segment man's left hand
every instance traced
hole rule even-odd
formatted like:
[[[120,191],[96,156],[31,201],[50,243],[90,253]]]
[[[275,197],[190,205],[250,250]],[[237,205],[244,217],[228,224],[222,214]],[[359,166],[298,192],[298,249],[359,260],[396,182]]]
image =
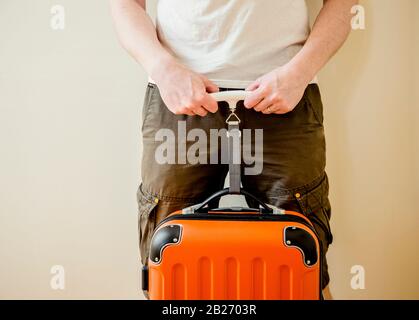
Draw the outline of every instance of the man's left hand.
[[[253,92],[245,99],[244,104],[246,108],[251,109],[267,114],[284,114],[293,110],[302,98],[305,91],[309,83],[296,69],[288,65],[286,65],[270,72],[259,78],[245,89]]]

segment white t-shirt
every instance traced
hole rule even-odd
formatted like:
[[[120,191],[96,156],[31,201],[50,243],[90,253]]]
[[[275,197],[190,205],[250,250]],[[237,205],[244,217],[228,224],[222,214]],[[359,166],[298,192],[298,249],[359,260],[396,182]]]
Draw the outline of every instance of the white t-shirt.
[[[289,62],[302,47],[310,33],[308,12],[305,0],[159,0],[157,8],[157,32],[161,43],[181,61],[193,70],[208,77],[220,87],[235,88],[244,88],[259,77],[268,72]]]

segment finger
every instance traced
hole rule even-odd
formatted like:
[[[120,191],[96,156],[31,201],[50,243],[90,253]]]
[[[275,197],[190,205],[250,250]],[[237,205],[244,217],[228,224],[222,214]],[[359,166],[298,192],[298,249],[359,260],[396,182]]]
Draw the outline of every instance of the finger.
[[[207,92],[210,93],[219,92],[219,87],[206,77],[202,76],[202,79],[203,81]]]
[[[217,101],[211,96],[212,95],[206,94],[204,98],[202,100],[202,104],[203,108],[204,108],[210,112],[215,113],[218,111],[218,105]]]
[[[267,108],[272,105],[272,101],[270,99],[266,98],[265,98],[254,107],[254,110],[258,112],[261,112]]]
[[[193,111],[187,108],[183,108],[179,109],[175,112],[173,112],[177,115],[186,115],[193,116],[196,114]]]
[[[200,116],[203,117],[207,115],[208,113],[207,109],[206,111],[202,106],[198,106],[200,107],[197,107],[192,110],[195,114]]]
[[[286,114],[292,111],[295,107],[290,109],[290,108],[283,104],[277,104],[275,109],[275,113],[278,114]]]
[[[254,91],[247,97],[246,98],[244,102],[244,106],[248,109],[254,108],[257,105],[263,100],[265,96],[265,92],[264,91],[260,86],[258,89]]]
[[[256,81],[252,83],[246,88],[246,91],[253,91],[257,89],[258,89],[259,85],[260,85],[258,81]]]
[[[263,110],[262,111],[263,114],[272,114],[276,112],[278,108],[274,105],[269,105],[268,107]]]
[[[276,109],[274,113],[277,114],[285,114],[290,112],[280,107],[279,107],[277,108]]]

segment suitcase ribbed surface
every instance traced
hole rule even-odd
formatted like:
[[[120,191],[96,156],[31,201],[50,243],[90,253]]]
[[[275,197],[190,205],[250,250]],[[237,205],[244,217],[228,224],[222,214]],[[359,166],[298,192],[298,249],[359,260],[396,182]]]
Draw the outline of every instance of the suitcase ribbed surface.
[[[192,300],[198,299],[237,300],[279,299],[283,300],[296,299],[319,299],[320,271],[320,259],[311,266],[305,264],[303,251],[296,246],[287,245],[284,236],[285,229],[295,227],[307,232],[315,239],[317,254],[319,254],[317,237],[310,228],[303,224],[293,221],[255,221],[179,220],[173,219],[162,224],[159,229],[172,225],[180,226],[181,232],[176,243],[172,242],[163,246],[160,250],[161,260],[157,263],[149,260],[149,291],[151,299],[169,299]]]

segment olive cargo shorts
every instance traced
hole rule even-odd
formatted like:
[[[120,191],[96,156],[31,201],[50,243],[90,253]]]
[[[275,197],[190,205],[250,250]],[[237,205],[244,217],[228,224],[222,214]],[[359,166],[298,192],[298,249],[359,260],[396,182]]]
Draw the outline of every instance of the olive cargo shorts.
[[[244,108],[242,100],[238,105],[236,113],[241,120],[240,129],[263,129],[263,169],[260,175],[242,175],[243,188],[266,202],[281,208],[302,213],[311,220],[319,236],[322,248],[322,288],[326,287],[329,282],[328,270],[325,255],[332,238],[329,222],[331,215],[331,209],[328,197],[328,180],[325,170],[325,140],[323,124],[323,108],[319,89],[316,84],[309,84],[302,99],[292,112],[282,115],[267,115]],[[228,164],[179,164],[158,164],[155,159],[155,150],[162,143],[155,140],[155,133],[162,128],[172,129],[176,134],[178,127],[178,121],[185,121],[187,131],[198,127],[208,132],[212,129],[226,128],[226,121],[229,111],[224,102],[219,103],[220,109],[216,114],[209,113],[206,117],[179,115],[175,115],[169,111],[162,100],[156,84],[148,83],[143,109],[142,129],[143,141],[142,166],[142,181],[137,192],[139,215],[138,223],[141,258],[143,265],[147,262],[149,246],[153,231],[158,223],[172,212],[200,202],[213,193],[223,188],[228,169]],[[187,150],[195,142],[186,142]]]

